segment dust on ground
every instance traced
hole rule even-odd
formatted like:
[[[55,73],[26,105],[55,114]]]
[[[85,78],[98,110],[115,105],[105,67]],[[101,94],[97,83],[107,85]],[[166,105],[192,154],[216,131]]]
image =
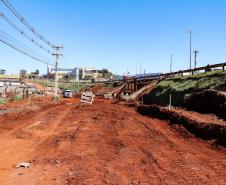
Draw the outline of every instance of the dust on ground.
[[[132,108],[122,105],[113,104],[109,101],[101,99],[96,99],[93,105],[79,105],[79,99],[75,99],[64,101],[57,104],[51,104],[44,106],[38,111],[29,111],[22,115],[12,114],[6,115],[4,119],[0,120],[0,184],[14,185],[35,184],[41,185],[88,184],[129,184],[133,185],[140,184],[146,185],[151,184],[226,184],[226,153],[224,149],[219,149],[213,148],[210,144],[191,135],[185,135],[174,129],[164,121],[143,116],[139,114]],[[30,168],[15,169],[15,165],[20,162],[28,162],[31,164]]]

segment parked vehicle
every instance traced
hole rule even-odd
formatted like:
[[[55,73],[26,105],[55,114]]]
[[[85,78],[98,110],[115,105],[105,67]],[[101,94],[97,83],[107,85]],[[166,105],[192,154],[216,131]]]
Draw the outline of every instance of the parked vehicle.
[[[70,90],[65,90],[63,93],[63,97],[66,98],[72,98],[72,91]]]

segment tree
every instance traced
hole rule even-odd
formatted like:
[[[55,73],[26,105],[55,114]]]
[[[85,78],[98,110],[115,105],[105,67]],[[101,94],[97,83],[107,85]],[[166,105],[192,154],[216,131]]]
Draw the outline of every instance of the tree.
[[[25,70],[20,70],[20,78],[25,78],[27,74],[27,71]]]
[[[37,75],[41,74],[40,73],[39,70],[36,70],[35,73]]]

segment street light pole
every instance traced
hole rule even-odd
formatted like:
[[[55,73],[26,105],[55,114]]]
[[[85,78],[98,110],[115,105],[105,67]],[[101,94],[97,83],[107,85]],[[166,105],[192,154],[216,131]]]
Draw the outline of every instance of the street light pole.
[[[140,62],[140,76],[142,72],[142,62]]]
[[[192,67],[192,35],[193,31],[189,31],[190,39],[190,70]]]
[[[197,64],[197,54],[200,52],[198,50],[194,50],[194,56],[195,54],[194,59],[194,68],[196,68]]]
[[[171,59],[170,64],[170,73],[172,73],[172,67],[173,59],[173,55],[170,55]]]

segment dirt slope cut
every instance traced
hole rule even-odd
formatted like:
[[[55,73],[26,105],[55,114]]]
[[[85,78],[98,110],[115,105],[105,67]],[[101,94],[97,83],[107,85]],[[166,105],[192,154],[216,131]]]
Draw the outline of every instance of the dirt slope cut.
[[[160,119],[168,120],[173,124],[178,124],[183,126],[190,132],[194,134],[198,137],[208,140],[216,140],[217,143],[225,147],[226,147],[226,123],[224,122],[217,122],[210,119],[209,121],[197,121],[197,119],[192,119],[192,115],[184,114],[181,113],[181,112],[170,110],[160,107],[156,105],[139,105],[137,109],[141,114],[156,117]]]
[[[188,109],[204,113],[213,113],[219,116],[225,117],[226,119],[226,93],[224,92],[217,91],[215,90],[214,90],[209,89],[202,91],[194,94],[190,96],[186,102],[186,106]]]

